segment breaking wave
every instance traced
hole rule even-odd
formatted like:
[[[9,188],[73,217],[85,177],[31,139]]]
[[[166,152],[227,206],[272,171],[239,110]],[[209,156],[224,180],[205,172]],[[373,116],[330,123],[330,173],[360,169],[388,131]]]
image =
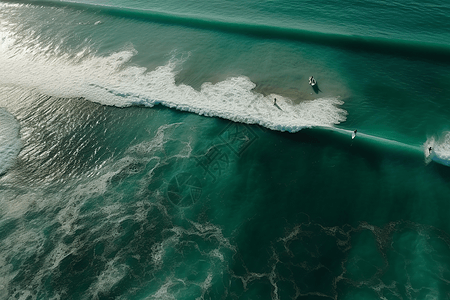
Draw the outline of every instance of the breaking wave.
[[[446,166],[450,166],[450,132],[447,131],[442,133],[439,137],[431,136],[433,137],[428,138],[424,145],[424,152],[427,162],[433,161]],[[432,149],[431,153],[429,150],[430,146]]]
[[[135,49],[119,51],[108,56],[100,56],[93,54],[86,48],[73,57],[63,53],[59,55],[48,55],[47,49],[37,43],[25,47],[15,42],[12,34],[5,30],[0,32],[0,63],[3,67],[0,71],[0,84],[20,86],[35,89],[44,94],[65,98],[82,97],[100,104],[121,107],[136,105],[151,107],[158,104],[183,111],[187,111],[206,116],[217,117],[249,124],[257,124],[274,130],[295,132],[305,128],[320,126],[329,127],[346,120],[347,112],[337,106],[344,103],[337,98],[321,98],[296,104],[291,99],[275,94],[265,95],[252,91],[257,85],[245,76],[237,76],[215,83],[205,82],[198,91],[189,85],[176,83],[177,70],[182,65],[183,60],[173,58],[168,63],[150,71],[143,67],[127,64],[136,53]],[[277,100],[276,105],[272,104],[275,97]]]

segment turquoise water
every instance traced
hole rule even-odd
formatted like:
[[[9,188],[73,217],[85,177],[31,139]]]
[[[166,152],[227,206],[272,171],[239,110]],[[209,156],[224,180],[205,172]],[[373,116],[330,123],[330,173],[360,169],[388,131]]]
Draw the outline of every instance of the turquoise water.
[[[434,1],[348,1],[332,3],[278,1],[105,1],[0,1],[0,299],[447,299],[450,292],[450,203],[450,4]],[[315,89],[307,83],[311,74],[318,80]]]

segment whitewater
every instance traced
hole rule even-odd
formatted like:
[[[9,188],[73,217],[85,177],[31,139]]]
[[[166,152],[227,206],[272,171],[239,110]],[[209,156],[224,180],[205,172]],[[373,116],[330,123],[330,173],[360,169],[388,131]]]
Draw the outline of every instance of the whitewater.
[[[448,222],[450,185],[450,116],[449,4],[433,0],[426,3],[409,0],[385,3],[376,0],[320,3],[313,1],[190,1],[57,0],[0,1],[0,298],[25,300],[52,299],[240,299],[269,300],[323,298],[340,300],[407,299],[444,299],[450,292],[450,227]],[[311,74],[317,79],[316,89],[307,84]]]
[[[150,71],[145,68],[126,64],[138,53],[133,49],[120,51],[105,57],[95,55],[86,47],[72,57],[64,53],[56,53],[49,58],[44,52],[55,45],[48,45],[44,48],[38,44],[32,47],[28,47],[15,41],[12,33],[3,28],[0,37],[0,62],[3,66],[0,75],[0,83],[7,85],[14,84],[29,88],[34,88],[45,95],[67,98],[81,97],[105,105],[124,107],[132,105],[139,105],[151,107],[158,104],[211,117],[218,117],[248,124],[257,124],[274,130],[294,132],[313,126],[330,126],[345,121],[346,112],[338,106],[344,103],[337,98],[320,98],[295,104],[291,99],[275,94],[263,95],[252,91],[256,86],[247,76],[232,77],[217,83],[205,82],[198,91],[186,84],[176,84],[177,71],[182,67],[183,59],[171,58],[167,64]],[[273,105],[273,98],[277,98],[277,106]]]

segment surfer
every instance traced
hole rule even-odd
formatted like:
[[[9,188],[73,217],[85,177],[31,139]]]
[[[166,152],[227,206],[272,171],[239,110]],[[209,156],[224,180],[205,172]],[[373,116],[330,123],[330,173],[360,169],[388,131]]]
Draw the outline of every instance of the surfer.
[[[274,98],[273,103],[273,105],[276,105],[276,98]]]
[[[429,154],[431,154],[432,149],[431,145],[428,149],[429,150]]]
[[[354,139],[356,135],[357,131],[358,130],[354,130],[352,134],[352,139]]]

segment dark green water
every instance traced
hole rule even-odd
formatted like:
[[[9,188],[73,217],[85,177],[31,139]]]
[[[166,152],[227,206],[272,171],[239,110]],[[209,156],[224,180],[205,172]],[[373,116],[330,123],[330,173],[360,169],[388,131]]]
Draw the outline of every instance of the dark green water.
[[[450,82],[449,5],[438,2],[343,2],[330,4],[312,2],[260,1],[226,2],[134,1],[69,2],[33,1],[25,3],[0,1],[0,299],[447,299],[450,292],[450,230],[449,226],[450,158],[449,113]],[[318,80],[315,89],[307,84],[311,74]],[[352,140],[352,130],[359,130]]]

